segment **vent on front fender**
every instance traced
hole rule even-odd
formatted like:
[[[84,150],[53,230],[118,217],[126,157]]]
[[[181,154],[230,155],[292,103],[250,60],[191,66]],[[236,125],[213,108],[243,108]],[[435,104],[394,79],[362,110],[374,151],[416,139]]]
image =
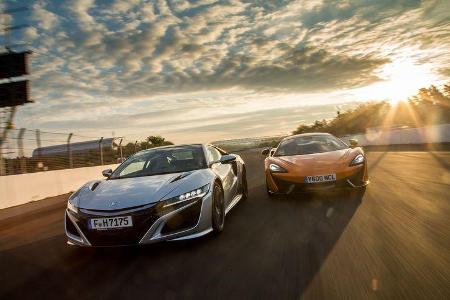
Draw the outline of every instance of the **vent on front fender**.
[[[72,222],[69,218],[70,217],[66,217],[65,221],[66,223],[66,229],[69,234],[79,237],[79,234],[76,228]]]

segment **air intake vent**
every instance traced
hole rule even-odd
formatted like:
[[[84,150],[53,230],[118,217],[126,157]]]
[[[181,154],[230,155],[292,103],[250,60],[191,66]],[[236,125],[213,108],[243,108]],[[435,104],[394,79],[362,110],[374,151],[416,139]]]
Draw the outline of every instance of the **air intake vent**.
[[[100,181],[96,181],[98,182],[94,182],[90,187],[91,191],[94,191],[100,183]]]

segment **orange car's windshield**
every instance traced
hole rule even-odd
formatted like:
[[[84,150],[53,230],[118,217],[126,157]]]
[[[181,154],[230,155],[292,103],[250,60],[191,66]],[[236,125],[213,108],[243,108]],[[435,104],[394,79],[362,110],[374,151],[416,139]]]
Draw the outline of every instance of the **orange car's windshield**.
[[[310,136],[301,136],[292,138],[282,141],[275,152],[274,156],[282,156],[301,155],[334,151],[344,149],[349,147],[345,143],[331,135],[312,135]]]

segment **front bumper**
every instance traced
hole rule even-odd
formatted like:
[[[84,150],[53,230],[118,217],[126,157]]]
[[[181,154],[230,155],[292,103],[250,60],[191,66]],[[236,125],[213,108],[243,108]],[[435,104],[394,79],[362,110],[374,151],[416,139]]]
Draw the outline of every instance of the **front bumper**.
[[[200,199],[168,209],[164,209],[160,203],[149,204],[141,207],[115,211],[94,211],[82,209],[76,214],[67,210],[65,214],[65,230],[68,241],[67,243],[82,246],[119,246],[147,244],[167,240],[173,240],[195,238],[206,234],[212,231],[211,220],[211,192],[208,192],[205,196]],[[119,216],[132,216],[133,222],[133,227],[104,230],[97,230],[89,229],[88,225],[89,219],[93,218],[110,217],[117,217]]]
[[[266,174],[268,187],[271,193],[276,194],[281,194],[286,195],[291,194],[312,192],[351,188],[363,188],[369,184],[366,174],[366,166],[362,166],[346,176],[338,176],[337,180],[333,182],[313,183],[304,183],[304,178],[292,178],[284,177],[283,174],[273,174],[269,172]]]

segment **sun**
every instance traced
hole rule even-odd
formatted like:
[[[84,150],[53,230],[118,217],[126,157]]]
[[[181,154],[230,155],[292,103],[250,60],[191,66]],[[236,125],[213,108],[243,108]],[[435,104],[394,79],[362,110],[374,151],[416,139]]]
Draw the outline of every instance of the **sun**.
[[[383,88],[387,94],[391,101],[397,102],[401,100],[404,100],[408,97],[415,94],[419,88],[430,83],[430,75],[427,70],[426,66],[414,64],[407,60],[405,61],[396,61],[385,66],[381,71],[380,77],[387,79]]]
[[[376,75],[383,80],[374,84],[355,90],[355,95],[362,100],[370,100],[381,99],[389,101],[393,105],[405,100],[409,97],[415,95],[420,88],[430,86],[435,80],[435,75],[431,72],[432,66],[429,64],[417,64],[408,59],[397,59],[388,64],[384,65],[381,69],[377,70]]]
[[[400,103],[405,101],[404,99],[394,98],[390,99],[387,100],[391,106],[394,106],[399,104]]]

